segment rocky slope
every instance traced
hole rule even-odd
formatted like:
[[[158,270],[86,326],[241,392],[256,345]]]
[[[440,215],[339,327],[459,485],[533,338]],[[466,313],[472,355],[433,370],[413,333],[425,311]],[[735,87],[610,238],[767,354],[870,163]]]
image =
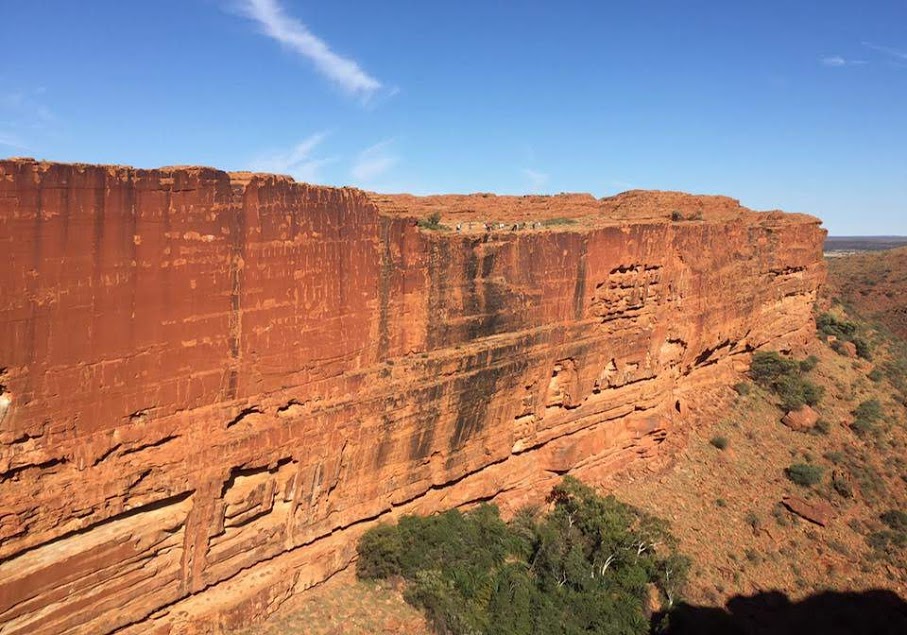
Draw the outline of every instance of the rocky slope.
[[[811,308],[824,275],[820,222],[809,216],[751,212],[728,198],[635,192],[600,201],[587,197],[390,197],[296,183],[285,177],[220,172],[205,168],[135,168],[0,161],[0,251],[6,254],[0,285],[0,633],[213,633],[267,614],[293,593],[317,583],[349,564],[360,531],[379,519],[494,499],[506,510],[538,497],[564,472],[594,480],[653,452],[673,429],[683,425],[686,397],[727,380],[755,347],[800,347],[812,331]],[[575,222],[552,229],[478,231],[482,223],[562,218]],[[476,222],[462,232],[422,230],[413,221],[434,211],[448,224]],[[697,220],[671,221],[672,211]]]
[[[874,252],[864,252],[829,260],[829,269],[831,274],[832,292],[850,306],[854,307],[859,313],[879,322],[901,338],[907,339],[907,297],[904,292],[907,287],[907,246],[896,249]]]

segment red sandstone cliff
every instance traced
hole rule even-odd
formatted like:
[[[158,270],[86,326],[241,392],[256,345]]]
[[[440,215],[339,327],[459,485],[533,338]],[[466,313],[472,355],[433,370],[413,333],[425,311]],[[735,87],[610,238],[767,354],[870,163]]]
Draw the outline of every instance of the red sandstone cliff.
[[[650,451],[679,424],[685,393],[722,381],[754,347],[796,345],[811,332],[811,307],[824,272],[819,220],[806,216],[749,212],[730,198],[635,192],[600,201],[587,197],[393,197],[293,183],[288,178],[192,168],[142,169],[0,161],[0,589],[0,634],[212,632],[267,612],[286,598],[349,564],[357,535],[374,520],[406,512],[424,512],[493,498],[507,508],[531,499],[567,470],[592,479]],[[419,230],[411,219],[438,210],[451,222],[578,217],[578,223],[553,230],[436,232]],[[671,222],[673,210],[703,213],[703,220]]]

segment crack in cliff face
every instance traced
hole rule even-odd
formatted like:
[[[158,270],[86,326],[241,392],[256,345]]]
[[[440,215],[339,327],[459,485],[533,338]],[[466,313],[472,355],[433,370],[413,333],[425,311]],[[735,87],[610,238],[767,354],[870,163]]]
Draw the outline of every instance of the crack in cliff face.
[[[131,454],[142,452],[146,450],[163,446],[179,438],[181,436],[177,434],[168,434],[152,442],[144,443],[129,447],[123,450],[122,455],[125,456]]]
[[[573,316],[575,320],[581,320],[583,316],[585,307],[586,281],[586,265],[588,249],[588,237],[583,237],[580,247],[580,252],[578,256],[576,281],[574,287],[573,300],[574,314]]]
[[[265,412],[258,406],[250,406],[240,410],[238,414],[228,421],[226,423],[226,428],[230,428],[243,422],[247,422],[256,415],[261,415]]]

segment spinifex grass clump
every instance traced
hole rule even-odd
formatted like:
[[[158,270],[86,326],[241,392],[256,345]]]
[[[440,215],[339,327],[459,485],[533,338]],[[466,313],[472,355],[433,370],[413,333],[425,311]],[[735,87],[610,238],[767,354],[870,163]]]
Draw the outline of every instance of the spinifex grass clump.
[[[851,427],[859,436],[865,436],[876,431],[876,424],[883,418],[883,412],[881,402],[877,399],[873,398],[860,403],[853,412],[854,417],[854,421]]]
[[[668,607],[674,602],[685,578],[688,561],[675,553],[675,543],[665,523],[611,497],[602,497],[575,479],[567,477],[549,495],[551,510],[544,514],[532,509],[522,510],[511,522],[503,522],[495,506],[484,505],[464,514],[456,510],[429,517],[403,516],[396,526],[382,525],[367,532],[360,541],[357,574],[362,579],[382,579],[400,576],[405,582],[406,601],[423,609],[440,633],[500,635],[590,633],[643,635],[649,631],[649,584],[659,588]]]
[[[821,482],[824,472],[824,468],[815,465],[802,463],[796,463],[786,468],[785,473],[789,480],[803,487],[811,487]]]

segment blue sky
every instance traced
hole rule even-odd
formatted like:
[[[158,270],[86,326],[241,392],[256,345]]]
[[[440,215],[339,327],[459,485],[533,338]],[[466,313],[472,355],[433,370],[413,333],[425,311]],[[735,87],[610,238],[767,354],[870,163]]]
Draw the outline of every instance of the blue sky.
[[[5,62],[0,68],[0,156],[31,156],[51,160],[132,164],[143,168],[186,163],[283,172],[311,182],[420,193],[486,191],[505,193],[586,191],[601,197],[636,187],[728,194],[757,209],[778,208],[817,214],[834,234],[907,234],[907,1],[752,1],[748,2],[640,0],[634,2],[461,0],[457,2],[268,0],[42,1],[4,3],[0,32]]]

